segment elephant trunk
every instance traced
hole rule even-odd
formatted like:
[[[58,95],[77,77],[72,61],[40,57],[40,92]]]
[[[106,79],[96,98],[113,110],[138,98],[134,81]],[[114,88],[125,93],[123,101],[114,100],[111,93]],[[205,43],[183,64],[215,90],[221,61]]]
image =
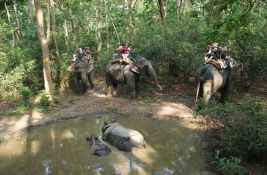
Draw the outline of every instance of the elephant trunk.
[[[157,74],[156,73],[152,66],[150,65],[148,68],[148,72],[149,76],[151,76],[154,80],[156,82],[156,86],[160,89],[158,90],[162,90],[162,88],[159,83],[158,80]]]

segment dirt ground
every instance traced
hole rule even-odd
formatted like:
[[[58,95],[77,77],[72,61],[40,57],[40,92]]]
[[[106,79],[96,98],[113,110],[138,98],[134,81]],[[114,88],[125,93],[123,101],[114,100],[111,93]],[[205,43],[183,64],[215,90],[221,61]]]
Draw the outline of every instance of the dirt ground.
[[[94,90],[89,90],[85,95],[77,95],[69,90],[57,94],[55,98],[56,102],[47,113],[41,113],[33,110],[21,115],[14,115],[8,116],[4,115],[0,116],[0,141],[3,143],[12,138],[16,138],[20,132],[28,127],[32,127],[62,120],[90,115],[103,115],[109,113],[114,113],[125,116],[155,117],[158,118],[176,118],[180,120],[182,124],[193,129],[198,129],[203,130],[204,125],[199,125],[203,121],[200,119],[196,119],[193,115],[192,107],[194,106],[194,89],[193,84],[190,88],[188,84],[176,82],[174,78],[162,84],[163,90],[159,91],[149,79],[143,79],[141,83],[144,85],[140,87],[140,96],[136,100],[128,98],[129,94],[131,93],[127,92],[127,86],[119,86],[118,95],[117,97],[109,98],[106,97],[106,87],[104,78],[98,78],[94,81],[96,86]],[[1,110],[6,110],[7,107],[4,103],[0,104]]]
[[[89,90],[85,95],[76,95],[69,90],[56,94],[56,102],[47,113],[41,113],[33,110],[21,115],[14,115],[10,116],[0,115],[0,144],[4,144],[11,139],[17,138],[22,131],[30,127],[34,127],[50,123],[73,118],[84,117],[95,115],[104,115],[110,113],[127,116],[154,117],[163,119],[176,118],[180,123],[180,124],[197,132],[203,136],[207,128],[202,119],[193,115],[194,102],[195,98],[195,87],[193,81],[190,83],[184,83],[180,81],[177,81],[177,78],[168,78],[168,80],[159,79],[164,90],[159,91],[149,79],[143,78],[141,82],[140,93],[140,97],[135,100],[127,98],[129,94],[126,86],[119,86],[118,97],[106,98],[106,87],[104,78],[98,78],[94,80],[96,87],[94,90]],[[259,95],[265,97],[267,100],[266,84],[250,88]],[[0,111],[7,110],[7,105],[4,103],[0,103]],[[233,98],[239,98],[243,95],[238,95]]]

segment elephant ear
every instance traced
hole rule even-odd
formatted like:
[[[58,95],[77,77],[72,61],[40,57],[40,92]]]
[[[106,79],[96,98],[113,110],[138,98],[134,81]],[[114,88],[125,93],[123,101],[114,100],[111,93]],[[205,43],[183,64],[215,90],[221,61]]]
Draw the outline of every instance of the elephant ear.
[[[89,64],[88,68],[87,66],[87,71],[88,73],[92,71],[93,69],[93,64]]]
[[[67,71],[71,72],[75,72],[75,68],[74,65],[70,65],[67,69]]]
[[[93,64],[85,63],[86,62],[82,62],[78,63],[74,65],[70,65],[67,69],[67,71],[72,72],[88,72],[88,73],[92,71],[93,69]]]
[[[79,72],[87,71],[87,70],[89,66],[90,65],[84,62],[79,62],[81,63],[77,63],[75,66],[76,71]]]

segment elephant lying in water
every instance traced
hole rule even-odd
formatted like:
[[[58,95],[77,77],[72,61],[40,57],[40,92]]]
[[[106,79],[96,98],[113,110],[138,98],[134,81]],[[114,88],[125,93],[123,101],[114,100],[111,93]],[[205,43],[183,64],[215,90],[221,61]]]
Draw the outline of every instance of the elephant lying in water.
[[[130,64],[125,65],[117,63],[113,63],[112,60],[106,65],[106,70],[105,68],[106,74],[106,82],[108,90],[108,92],[107,96],[111,97],[117,95],[117,85],[120,84],[127,84],[130,89],[132,97],[132,99],[136,97],[139,91],[139,87],[138,86],[140,75],[147,75],[151,76],[154,80],[156,84],[156,85],[161,91],[162,87],[159,84],[157,75],[151,63],[146,58],[142,57],[138,57],[136,60],[134,66],[132,63]]]
[[[80,94],[86,93],[87,90],[90,85],[92,89],[94,88],[93,79],[92,81],[92,76],[93,64],[90,64],[86,62],[79,62],[78,64],[72,65],[67,68],[67,71],[71,72],[71,75],[69,81],[69,85],[70,87],[75,93]]]
[[[208,102],[213,93],[217,92],[221,92],[221,102],[224,102],[228,100],[231,88],[232,82],[235,72],[241,70],[241,72],[243,67],[242,63],[232,60],[233,62],[233,68],[219,69],[214,65],[212,64],[205,64],[199,67],[197,71],[196,72],[196,76],[195,81],[196,79],[197,85],[196,102],[198,102],[200,98],[201,99],[203,100],[205,106]]]
[[[146,143],[142,134],[139,132],[135,130],[129,129],[124,127],[118,123],[114,122],[116,121],[113,121],[109,122],[105,122],[102,128],[103,135],[102,136],[102,137],[104,141],[108,141],[111,145],[116,146],[119,150],[126,151],[130,152],[131,151],[133,147],[141,148],[145,148]]]
[[[108,146],[98,139],[96,136],[92,135],[91,137],[86,139],[86,140],[90,142],[90,151],[93,155],[100,156],[105,156],[109,154],[110,154],[111,150],[112,149],[108,148]]]

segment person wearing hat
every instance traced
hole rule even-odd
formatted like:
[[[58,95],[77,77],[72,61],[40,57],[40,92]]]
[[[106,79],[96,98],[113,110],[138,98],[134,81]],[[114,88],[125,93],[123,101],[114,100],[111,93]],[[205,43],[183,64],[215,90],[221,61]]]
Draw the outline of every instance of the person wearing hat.
[[[80,46],[73,55],[73,59],[71,59],[75,62],[73,63],[76,64],[82,61],[84,54],[83,55],[83,50]]]
[[[219,44],[215,42],[216,43],[214,43],[211,45],[209,45],[209,49],[207,51],[204,55],[204,59],[206,63],[210,61],[211,60],[215,60],[215,62],[218,58],[219,46]]]
[[[91,58],[91,56],[90,52],[89,47],[85,47],[84,49],[83,47],[83,60],[89,63]]]

